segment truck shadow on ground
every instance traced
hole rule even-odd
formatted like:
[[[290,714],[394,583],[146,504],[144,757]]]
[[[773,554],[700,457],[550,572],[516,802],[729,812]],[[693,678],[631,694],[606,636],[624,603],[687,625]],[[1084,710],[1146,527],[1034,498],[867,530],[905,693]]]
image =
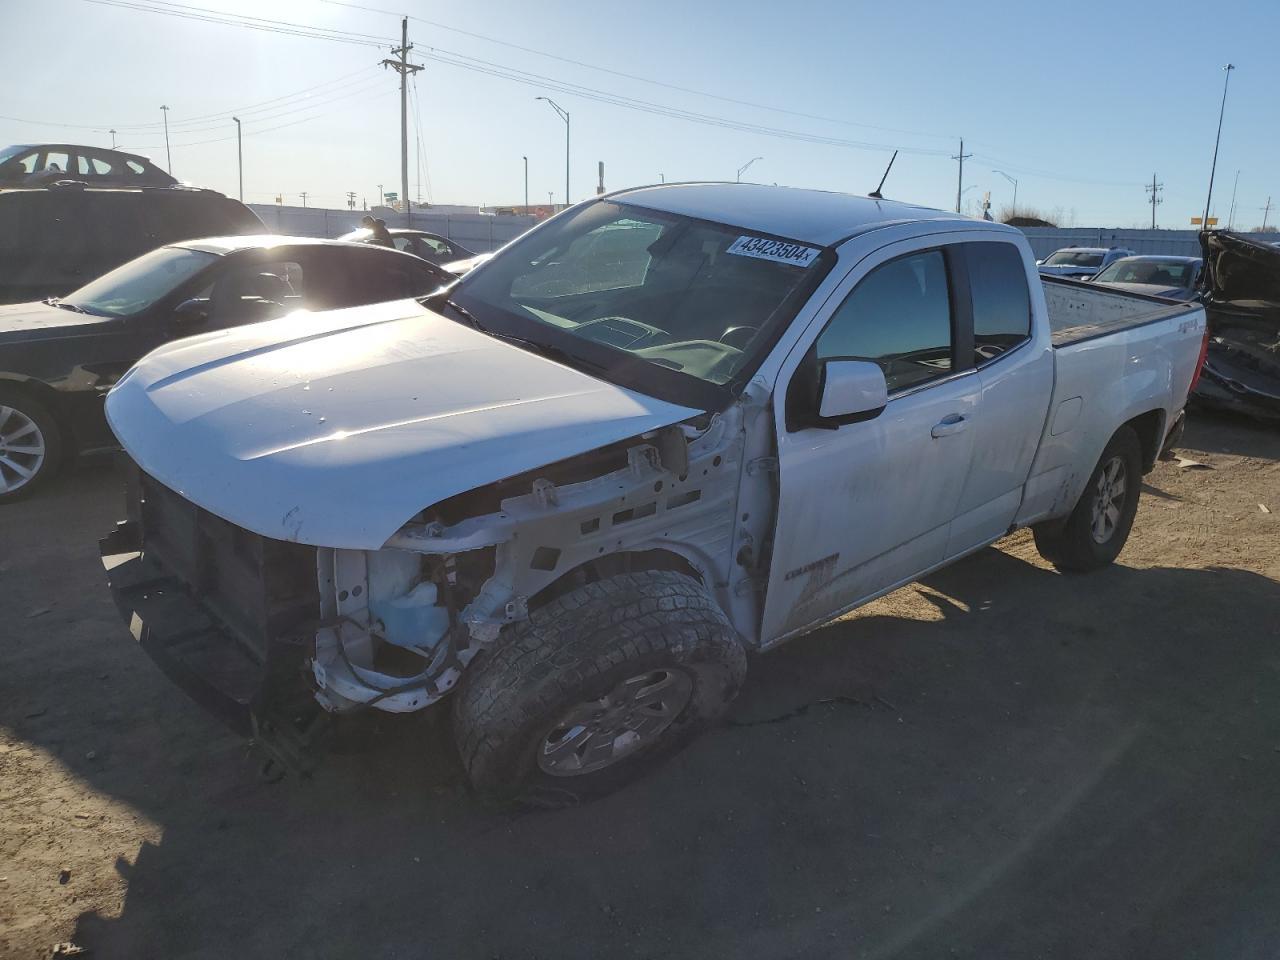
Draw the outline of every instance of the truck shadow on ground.
[[[420,719],[379,721],[348,737],[312,780],[260,785],[243,750],[161,681],[147,685],[148,715],[115,730],[114,762],[76,771],[163,825],[163,840],[122,865],[129,891],[119,918],[82,914],[75,939],[101,957],[580,957],[1259,956],[1280,944],[1280,862],[1272,855],[1280,835],[1279,584],[1239,569],[1112,569],[1086,577],[1066,578],[994,548],[756,661],[732,720],[646,780],[591,806],[516,817],[486,813],[465,796],[439,726]]]

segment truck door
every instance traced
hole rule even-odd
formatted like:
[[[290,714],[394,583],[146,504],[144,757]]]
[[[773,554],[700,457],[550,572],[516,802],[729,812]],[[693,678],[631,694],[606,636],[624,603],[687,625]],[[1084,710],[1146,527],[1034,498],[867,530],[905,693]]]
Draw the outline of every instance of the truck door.
[[[1054,361],[1047,319],[1034,317],[1027,277],[1037,276],[1029,259],[1025,260],[1019,247],[1005,240],[994,238],[957,244],[957,260],[965,264],[971,300],[973,329],[973,359],[982,387],[973,433],[973,461],[951,529],[946,556],[954,557],[1003,535],[1015,518],[1044,427],[1054,382]]]
[[[958,264],[935,239],[895,243],[859,263],[832,297],[833,310],[821,312],[782,367],[775,396],[779,459],[779,505],[762,634],[765,643],[840,613],[860,601],[911,579],[943,560],[949,530],[970,466],[973,435],[971,428],[981,386],[967,351],[957,349],[957,330],[963,335],[967,298],[958,298],[953,280]],[[836,357],[874,360],[885,371],[888,406],[875,418],[830,429],[787,426],[787,408],[798,392],[787,388],[805,374],[805,364]]]

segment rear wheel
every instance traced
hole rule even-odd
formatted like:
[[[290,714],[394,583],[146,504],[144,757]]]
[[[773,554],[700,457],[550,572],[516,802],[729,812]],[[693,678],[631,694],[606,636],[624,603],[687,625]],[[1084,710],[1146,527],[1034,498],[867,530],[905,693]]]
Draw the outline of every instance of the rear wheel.
[[[1061,570],[1075,572],[1089,571],[1109,564],[1117,558],[1127,540],[1137,510],[1142,473],[1142,451],[1138,437],[1131,428],[1121,427],[1109,442],[1072,513],[1064,524],[1040,525],[1033,528],[1037,549],[1044,558]]]
[[[11,501],[30,494],[55,473],[60,459],[62,444],[61,433],[55,419],[44,406],[23,392],[0,388],[0,503]]]
[[[499,641],[499,646],[469,669],[453,703],[454,732],[459,752],[473,788],[487,800],[545,806],[570,804],[615,790],[682,748],[695,734],[726,712],[745,676],[745,654],[738,636],[719,607],[693,578],[669,570],[623,574],[579,587],[538,609]]]

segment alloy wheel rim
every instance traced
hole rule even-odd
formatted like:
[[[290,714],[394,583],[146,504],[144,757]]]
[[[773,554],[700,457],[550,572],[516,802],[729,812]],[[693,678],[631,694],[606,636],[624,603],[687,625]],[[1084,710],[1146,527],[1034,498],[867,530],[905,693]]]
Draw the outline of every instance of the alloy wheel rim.
[[[1127,473],[1123,458],[1117,456],[1107,461],[1099,475],[1092,509],[1091,526],[1091,535],[1096,543],[1105,545],[1114,535],[1120,520],[1127,492]]]
[[[0,493],[12,493],[28,484],[38,472],[46,457],[46,444],[42,433],[34,420],[17,408],[0,404]]]
[[[541,740],[537,758],[540,769],[553,776],[575,776],[598,771],[618,762],[656,741],[680,715],[693,695],[693,679],[684,671],[673,667],[636,675],[621,682],[603,697],[580,703],[565,713]]]

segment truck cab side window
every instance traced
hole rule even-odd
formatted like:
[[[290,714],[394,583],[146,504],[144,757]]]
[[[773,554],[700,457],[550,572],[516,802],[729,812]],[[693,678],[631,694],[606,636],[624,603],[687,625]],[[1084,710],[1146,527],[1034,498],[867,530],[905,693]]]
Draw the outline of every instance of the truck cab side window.
[[[964,245],[968,263],[973,311],[974,337],[974,366],[981,366],[1030,338],[1031,305],[1026,272],[1021,255],[1016,247],[1007,243],[972,243]]]
[[[890,394],[946,375],[953,370],[952,343],[952,312],[946,265],[941,251],[933,250],[904,256],[877,267],[861,280],[834,314],[816,342],[816,359],[858,359],[876,362],[883,369]]]

